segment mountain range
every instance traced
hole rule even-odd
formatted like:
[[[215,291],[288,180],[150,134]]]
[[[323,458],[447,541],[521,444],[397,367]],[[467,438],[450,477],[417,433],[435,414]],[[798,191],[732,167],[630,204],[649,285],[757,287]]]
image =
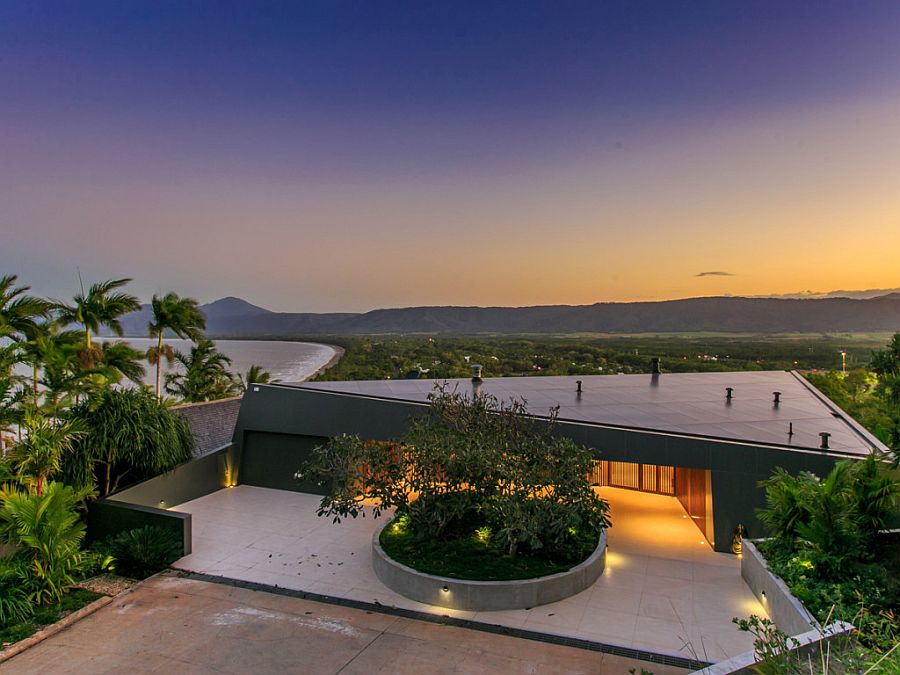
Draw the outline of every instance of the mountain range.
[[[863,332],[900,330],[900,291],[872,298],[802,298],[702,297],[667,301],[607,303],[574,306],[560,305],[521,307],[468,307],[446,306],[379,309],[363,313],[292,313],[274,312],[234,297],[227,297],[202,306],[207,322],[207,333],[215,337],[276,338],[322,335],[407,334],[515,334],[713,332],[775,333],[780,332]],[[122,324],[127,336],[145,336],[150,315],[149,305],[123,318]]]

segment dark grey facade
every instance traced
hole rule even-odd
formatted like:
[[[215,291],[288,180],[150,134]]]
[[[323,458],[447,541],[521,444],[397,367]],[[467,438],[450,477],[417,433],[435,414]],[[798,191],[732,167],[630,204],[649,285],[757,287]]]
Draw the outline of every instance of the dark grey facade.
[[[680,421],[677,415],[658,414],[658,428],[629,426],[602,422],[605,407],[599,406],[591,419],[560,419],[557,432],[591,448],[598,459],[708,470],[711,478],[713,533],[712,542],[717,550],[728,551],[735,526],[743,523],[754,537],[764,533],[754,511],[764,505],[764,494],[757,484],[779,466],[793,473],[804,469],[823,475],[840,459],[863,456],[879,446],[875,440],[816,391],[776,373],[770,379],[712,372],[713,377],[691,374],[695,387],[685,388],[683,379],[674,397],[682,401],[693,392],[695,400],[685,414],[703,415],[707,408],[706,427],[722,429],[722,437],[689,433],[672,427]],[[234,436],[240,483],[287,490],[315,491],[315,486],[299,484],[292,476],[312,449],[332,436],[347,433],[374,440],[391,440],[402,436],[410,419],[427,409],[421,381],[411,383],[326,383],[297,386],[257,385],[244,396]],[[508,391],[519,389],[541,400],[530,407],[553,404],[551,392],[559,388],[558,400],[575,391],[575,377],[569,378],[499,378],[483,382]],[[780,438],[781,428],[804,431],[807,446],[820,441],[816,429],[825,428],[841,439],[841,447],[824,450],[798,444],[792,434],[779,444],[765,439]],[[622,376],[647,379],[650,394],[637,386],[629,396],[642,403],[645,419],[652,425],[654,405],[663,407],[656,383],[648,376]],[[639,381],[604,375],[593,391],[588,385],[581,397],[612,395],[599,387],[640,385]],[[740,417],[742,428],[759,438],[740,438],[715,417]],[[747,403],[742,409],[735,400],[724,401],[722,382],[731,381]],[[773,412],[769,396],[771,385],[790,391]],[[612,410],[618,403],[612,401],[607,416],[623,413]],[[454,383],[456,387],[473,387],[467,380]],[[709,392],[699,393],[708,384]]]

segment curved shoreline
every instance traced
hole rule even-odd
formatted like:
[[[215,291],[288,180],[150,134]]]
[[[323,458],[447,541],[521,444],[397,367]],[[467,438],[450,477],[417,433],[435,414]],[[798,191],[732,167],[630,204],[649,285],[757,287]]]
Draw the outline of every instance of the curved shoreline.
[[[304,382],[311,380],[332,367],[338,363],[345,353],[345,349],[339,346],[325,343],[304,343],[307,344],[319,344],[333,350],[333,354],[327,362],[316,370],[299,381]]]

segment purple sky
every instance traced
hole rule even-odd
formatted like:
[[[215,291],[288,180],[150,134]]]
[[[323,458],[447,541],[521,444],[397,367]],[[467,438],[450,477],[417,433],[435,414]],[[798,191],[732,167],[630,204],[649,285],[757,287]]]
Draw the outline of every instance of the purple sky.
[[[233,294],[275,309],[302,311],[356,310],[415,304],[539,304],[900,286],[900,2],[775,2],[395,3],[10,2],[0,3],[0,273],[17,273],[38,292],[67,297],[75,290],[77,267],[88,280],[130,275],[140,296],[171,289],[205,300]]]

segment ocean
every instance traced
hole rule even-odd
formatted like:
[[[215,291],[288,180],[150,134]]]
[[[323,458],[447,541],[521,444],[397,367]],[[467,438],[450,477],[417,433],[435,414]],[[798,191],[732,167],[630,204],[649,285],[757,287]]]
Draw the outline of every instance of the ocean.
[[[229,370],[235,374],[243,374],[255,363],[271,374],[273,380],[284,382],[299,382],[309,377],[329,362],[336,353],[335,348],[322,344],[302,342],[250,340],[215,340],[216,348],[232,360]],[[120,338],[98,337],[97,341],[120,339],[130,344],[134,349],[145,352],[151,344],[155,345],[157,341],[146,338]],[[164,342],[179,351],[187,353],[190,349],[192,343],[188,340],[168,339]],[[145,383],[151,386],[155,385],[155,367],[145,363],[146,372]],[[17,367],[17,372],[30,377],[30,369]],[[164,374],[170,369],[165,360],[162,365]]]

